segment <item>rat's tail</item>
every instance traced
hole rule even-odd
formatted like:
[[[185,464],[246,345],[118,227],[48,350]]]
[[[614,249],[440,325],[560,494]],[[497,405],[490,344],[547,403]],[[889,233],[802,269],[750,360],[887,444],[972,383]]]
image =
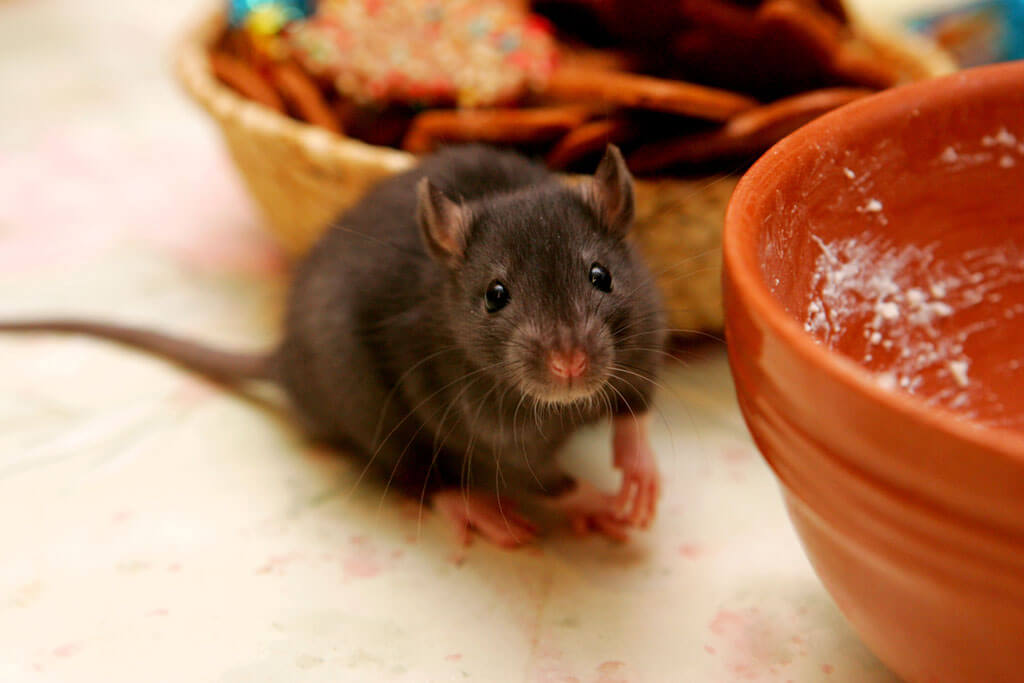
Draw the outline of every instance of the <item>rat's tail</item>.
[[[80,334],[104,339],[149,352],[185,368],[196,372],[222,384],[235,384],[249,380],[262,380],[273,381],[272,365],[273,353],[255,354],[225,352],[194,342],[150,330],[119,325],[69,319],[54,319],[50,320],[0,322],[0,332]]]

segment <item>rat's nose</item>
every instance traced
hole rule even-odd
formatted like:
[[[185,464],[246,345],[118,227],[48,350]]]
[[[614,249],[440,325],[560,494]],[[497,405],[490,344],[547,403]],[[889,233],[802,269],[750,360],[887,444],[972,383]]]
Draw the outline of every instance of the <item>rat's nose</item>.
[[[579,349],[574,349],[568,352],[562,352],[554,351],[550,353],[548,360],[548,366],[550,371],[554,376],[565,379],[577,378],[583,375],[587,370],[589,363],[587,354],[583,351]]]

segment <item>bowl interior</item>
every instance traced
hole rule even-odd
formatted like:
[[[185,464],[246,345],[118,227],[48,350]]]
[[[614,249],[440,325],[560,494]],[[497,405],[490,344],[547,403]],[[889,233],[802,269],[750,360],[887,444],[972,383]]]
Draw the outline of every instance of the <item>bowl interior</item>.
[[[986,425],[1024,431],[1024,212],[1024,80],[1024,62],[962,73],[936,84],[913,86],[844,108],[814,126],[813,136],[800,131],[761,161],[778,166],[755,211],[764,217],[757,249],[763,282],[789,315],[819,343],[865,367],[881,387],[915,395],[925,402]]]

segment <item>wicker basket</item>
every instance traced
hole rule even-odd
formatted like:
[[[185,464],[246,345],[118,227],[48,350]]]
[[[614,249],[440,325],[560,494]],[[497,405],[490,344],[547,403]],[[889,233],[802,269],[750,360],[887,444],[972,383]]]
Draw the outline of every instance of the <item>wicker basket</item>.
[[[241,97],[212,76],[207,57],[209,47],[225,30],[221,12],[211,12],[186,34],[177,51],[177,73],[185,88],[218,122],[230,153],[250,191],[268,219],[270,229],[292,256],[300,256],[317,238],[329,221],[356,202],[377,180],[413,166],[416,157],[399,150],[365,144],[295,120]],[[738,178],[729,176],[693,181],[671,179],[638,181],[636,185],[637,223],[632,235],[657,276],[666,299],[672,327],[678,330],[715,331],[724,328],[720,286],[720,246],[725,207]],[[876,34],[874,38],[889,57],[918,79],[951,70],[949,60],[927,48]]]

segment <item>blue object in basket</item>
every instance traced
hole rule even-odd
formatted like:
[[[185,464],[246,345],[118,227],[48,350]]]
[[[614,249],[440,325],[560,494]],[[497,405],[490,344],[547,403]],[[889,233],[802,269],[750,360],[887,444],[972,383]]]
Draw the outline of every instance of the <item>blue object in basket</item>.
[[[272,15],[282,23],[293,21],[309,17],[315,12],[315,0],[229,0],[229,22],[232,26],[239,27],[245,26],[254,15]]]
[[[908,22],[909,28],[930,38],[951,54],[962,68],[997,62],[1024,59],[1024,0],[977,0],[972,2],[944,10],[912,17]]]

